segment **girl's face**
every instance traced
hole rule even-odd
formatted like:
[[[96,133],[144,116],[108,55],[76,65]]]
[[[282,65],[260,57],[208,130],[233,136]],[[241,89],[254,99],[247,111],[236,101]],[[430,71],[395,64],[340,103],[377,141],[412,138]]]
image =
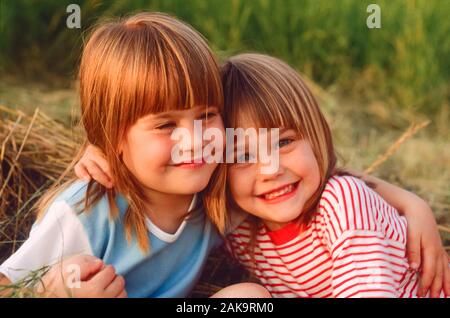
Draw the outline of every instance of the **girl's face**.
[[[302,212],[306,203],[317,190],[320,184],[320,174],[318,164],[310,145],[306,140],[300,139],[295,131],[291,129],[284,130],[280,128],[279,144],[279,166],[277,172],[270,174],[261,174],[262,163],[235,163],[229,165],[228,176],[228,185],[235,202],[245,211],[262,219],[269,228],[274,230],[297,218]]]
[[[175,128],[184,128],[189,131],[191,139],[190,144],[182,145],[183,154],[190,153],[192,160],[197,159],[193,156],[195,147],[201,147],[202,151],[208,142],[203,142],[202,136],[194,136],[194,120],[201,120],[203,131],[208,127],[217,128],[224,134],[223,123],[218,108],[212,107],[198,106],[191,109],[172,111],[148,115],[141,118],[132,126],[128,130],[125,138],[120,147],[125,165],[145,188],[163,193],[178,194],[191,194],[199,192],[206,187],[217,163],[190,163],[176,164],[172,159],[171,155],[173,148],[179,141],[171,139],[171,135]]]

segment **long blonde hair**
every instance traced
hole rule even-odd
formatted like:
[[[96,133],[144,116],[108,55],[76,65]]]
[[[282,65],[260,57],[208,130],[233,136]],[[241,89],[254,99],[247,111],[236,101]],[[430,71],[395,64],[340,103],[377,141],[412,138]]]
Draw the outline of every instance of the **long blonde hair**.
[[[310,221],[328,179],[337,172],[336,166],[337,158],[333,147],[331,131],[313,95],[297,72],[288,65],[276,58],[260,54],[247,53],[235,56],[226,61],[221,69],[221,74],[224,96],[224,122],[226,127],[239,127],[244,122],[252,122],[262,128],[287,128],[295,130],[301,138],[306,139],[310,144],[318,163],[321,180],[318,189],[305,205],[305,209],[297,221],[301,224],[306,224]],[[227,215],[227,210],[239,208],[226,187],[226,169],[223,165],[220,169],[221,181],[213,185],[211,191],[224,194],[221,201],[216,203],[214,209],[207,209],[210,219],[223,231],[223,215]],[[260,220],[253,218],[252,231],[254,237],[256,229],[260,226]]]
[[[79,72],[81,108],[81,122],[86,133],[86,141],[102,150],[110,166],[114,180],[115,187],[112,191],[92,181],[88,184],[83,211],[87,211],[106,194],[110,205],[110,218],[118,218],[118,208],[114,200],[119,192],[126,197],[129,205],[124,217],[124,221],[127,240],[131,241],[133,230],[137,236],[140,248],[146,252],[150,248],[145,220],[144,205],[148,200],[142,186],[126,167],[117,151],[119,145],[125,136],[128,128],[144,115],[170,110],[187,109],[199,105],[216,106],[222,109],[223,97],[218,64],[205,39],[190,26],[168,15],[160,13],[140,13],[127,18],[102,24],[95,29],[84,47]],[[76,179],[72,176],[65,184],[54,186],[38,203],[38,218],[42,216],[57,194],[67,187]],[[81,157],[82,149],[68,169],[68,173],[73,171],[73,164]]]

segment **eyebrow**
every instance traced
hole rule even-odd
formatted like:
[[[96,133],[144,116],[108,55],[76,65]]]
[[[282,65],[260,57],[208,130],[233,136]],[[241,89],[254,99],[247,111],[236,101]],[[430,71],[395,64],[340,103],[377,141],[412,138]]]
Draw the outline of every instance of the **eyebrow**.
[[[154,119],[152,120],[168,119],[172,119],[182,116],[175,113],[178,112],[180,112],[184,110],[179,110],[177,111],[172,111],[155,114],[149,114],[154,116],[152,117],[148,116],[150,117],[143,119],[145,120]],[[209,106],[207,109],[206,107],[200,108],[200,106],[198,110],[194,110],[196,114],[197,113],[208,112],[215,108],[217,106]],[[195,108],[185,109],[188,110],[192,110],[197,107],[193,107]]]
[[[171,112],[165,112],[167,113],[162,113],[154,115],[152,116],[154,117],[150,117],[148,118],[155,119],[171,119],[178,116],[175,115]]]

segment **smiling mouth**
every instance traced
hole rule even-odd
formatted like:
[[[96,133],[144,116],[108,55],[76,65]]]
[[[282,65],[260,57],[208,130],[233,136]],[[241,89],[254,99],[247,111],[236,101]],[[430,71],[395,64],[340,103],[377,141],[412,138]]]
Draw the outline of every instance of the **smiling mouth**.
[[[262,194],[257,196],[261,199],[269,203],[274,203],[287,199],[293,195],[296,191],[300,182],[300,180],[295,182],[278,188]]]
[[[203,158],[200,160],[196,159],[196,160],[189,161],[185,161],[177,164],[174,164],[173,166],[181,168],[198,168],[203,166],[206,162]]]

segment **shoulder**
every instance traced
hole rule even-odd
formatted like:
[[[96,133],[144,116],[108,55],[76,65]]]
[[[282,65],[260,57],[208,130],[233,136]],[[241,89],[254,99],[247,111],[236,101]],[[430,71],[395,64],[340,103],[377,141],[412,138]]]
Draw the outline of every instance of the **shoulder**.
[[[111,210],[110,203],[106,194],[103,195],[97,198],[94,195],[94,191],[97,184],[95,183],[89,188],[89,182],[78,180],[65,187],[53,200],[53,204],[60,204],[63,202],[72,209],[75,213],[80,215],[83,211],[88,213],[82,213],[88,215],[94,214],[103,218],[108,218],[110,210]],[[127,206],[126,200],[118,193],[115,198],[115,202],[121,214],[123,214],[123,210],[125,210]],[[88,209],[85,209],[85,204],[87,195],[93,195],[89,198],[89,202],[92,202]]]
[[[344,231],[360,229],[367,230],[373,230],[374,223],[371,222],[378,212],[378,204],[383,200],[361,180],[352,176],[332,176],[326,184],[319,203],[319,214],[338,224],[339,228]]]
[[[86,197],[89,183],[81,180],[78,180],[71,183],[58,193],[58,195],[54,198],[53,202],[64,202],[71,207],[74,211],[81,212],[81,208],[78,206],[82,206],[81,203],[83,203]]]
[[[326,224],[330,233],[331,241],[339,237],[346,231],[355,231],[376,232],[383,236],[400,241],[404,241],[406,233],[406,222],[405,218],[400,216],[396,210],[391,206],[379,195],[361,180],[351,176],[333,176],[328,182],[324,190],[319,203],[318,216],[322,222]]]
[[[44,222],[50,222],[55,221],[59,219],[66,218],[75,218],[77,214],[77,210],[76,207],[78,202],[82,202],[87,187],[87,183],[83,181],[77,181],[65,186],[65,188],[55,195],[55,196],[42,214],[42,217],[37,220],[33,226],[32,231],[39,225]]]
[[[41,226],[41,223],[47,222],[62,224],[60,223],[69,224],[66,220],[70,220],[78,225],[87,236],[94,251],[95,255],[98,255],[104,246],[110,234],[114,233],[116,229],[122,226],[122,217],[127,206],[126,201],[120,196],[116,196],[116,203],[119,210],[119,218],[115,219],[111,218],[111,207],[108,199],[106,195],[102,196],[91,205],[89,209],[85,209],[85,200],[88,193],[88,182],[82,181],[75,181],[62,190],[52,201],[42,218],[36,222],[33,228]]]
[[[335,201],[340,202],[344,202],[347,198],[357,194],[357,192],[367,188],[367,186],[361,179],[351,176],[332,176],[328,181],[324,189],[322,196],[322,198],[326,198],[330,199],[330,197]]]

